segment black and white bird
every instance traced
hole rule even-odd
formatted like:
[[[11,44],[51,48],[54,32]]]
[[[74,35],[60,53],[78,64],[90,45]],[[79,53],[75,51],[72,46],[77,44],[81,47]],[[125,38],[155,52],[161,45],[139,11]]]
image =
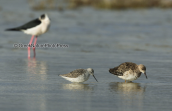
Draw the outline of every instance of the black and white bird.
[[[14,28],[6,29],[6,31],[21,31],[27,34],[32,35],[32,36],[28,45],[28,58],[30,58],[30,47],[32,43],[33,39],[34,39],[34,48],[33,46],[34,58],[36,55],[35,48],[37,40],[37,37],[42,34],[43,34],[48,31],[48,30],[50,26],[50,20],[47,14],[42,14],[40,17],[33,20],[21,26]],[[35,37],[35,39],[33,38]]]

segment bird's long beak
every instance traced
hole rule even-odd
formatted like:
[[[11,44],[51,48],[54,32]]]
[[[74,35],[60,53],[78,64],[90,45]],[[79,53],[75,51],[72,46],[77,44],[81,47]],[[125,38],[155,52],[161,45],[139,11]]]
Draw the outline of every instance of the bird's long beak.
[[[93,76],[97,82],[98,82],[94,75]]]
[[[146,74],[146,72],[144,73],[146,78],[147,80],[148,78]]]

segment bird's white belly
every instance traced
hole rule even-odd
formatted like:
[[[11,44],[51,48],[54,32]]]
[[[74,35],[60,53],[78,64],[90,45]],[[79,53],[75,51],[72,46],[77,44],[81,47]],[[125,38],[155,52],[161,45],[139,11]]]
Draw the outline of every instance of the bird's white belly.
[[[45,33],[45,31],[46,33],[49,27],[49,25],[45,26],[45,24],[40,24],[42,25],[39,25],[35,27],[25,30],[21,30],[25,33],[31,35],[38,36]]]
[[[138,77],[138,75],[134,73],[132,74],[127,72],[122,75],[124,76],[117,76],[120,78],[127,81],[132,81],[137,79]]]
[[[61,76],[67,80],[71,81],[72,82],[83,82],[88,80],[90,75],[88,74],[89,75],[83,74],[81,75],[76,78],[72,78]]]

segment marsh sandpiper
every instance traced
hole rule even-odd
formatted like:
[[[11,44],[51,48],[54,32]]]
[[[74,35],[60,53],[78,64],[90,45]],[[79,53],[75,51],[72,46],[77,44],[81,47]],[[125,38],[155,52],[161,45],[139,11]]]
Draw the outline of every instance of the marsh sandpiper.
[[[94,75],[94,70],[91,68],[87,68],[89,69],[77,69],[67,74],[58,75],[61,76],[63,78],[64,78],[69,81],[74,82],[79,82],[77,83],[83,82],[88,80],[90,75],[92,75],[95,79],[97,82],[98,82]]]

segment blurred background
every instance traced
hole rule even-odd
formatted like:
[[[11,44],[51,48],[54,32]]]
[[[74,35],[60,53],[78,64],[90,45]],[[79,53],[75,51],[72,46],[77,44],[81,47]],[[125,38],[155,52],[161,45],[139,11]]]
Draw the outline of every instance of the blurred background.
[[[114,110],[119,111],[131,111],[135,110],[144,111],[158,111],[156,110],[169,111],[172,109],[172,100],[170,99],[172,91],[171,75],[172,63],[172,0],[0,0],[0,110],[7,111],[17,111],[21,110],[26,111],[53,111],[57,110],[94,111]],[[31,36],[18,32],[8,32],[3,30],[19,26],[29,21],[39,17],[42,13],[47,13],[52,22],[48,32],[38,37],[37,44],[43,44],[47,43],[52,44],[66,44],[70,46],[66,48],[36,48],[36,58],[27,59],[27,48],[14,48],[13,45],[17,43],[28,44]],[[109,69],[117,66],[124,62],[133,62],[139,64],[144,64],[147,68],[147,73],[148,79],[143,75],[132,83],[126,83],[122,80],[108,72]],[[90,68],[94,68],[95,75],[99,82],[96,82],[92,76],[89,80],[81,84],[74,84],[69,82],[58,76],[60,74],[65,74],[79,68]],[[31,50],[31,57],[34,55]]]
[[[43,10],[48,9],[53,10],[58,9],[60,10],[64,8],[72,9],[85,6],[88,6],[100,9],[125,9],[142,8],[151,8],[155,7],[162,8],[171,8],[172,6],[172,1],[170,0],[28,0],[32,8],[32,9],[37,10]]]
[[[51,19],[52,23],[49,31],[37,41],[41,43],[56,41],[62,44],[67,44],[73,46],[73,48],[69,50],[77,50],[88,52],[92,51],[96,51],[104,49],[110,53],[114,51],[128,50],[141,51],[168,52],[172,52],[171,39],[171,25],[172,19],[171,12],[172,0],[20,0],[10,1],[0,0],[1,27],[1,37],[4,38],[1,42],[1,47],[10,48],[13,50],[18,50],[19,52],[23,49],[15,49],[7,43],[15,44],[14,43],[22,42],[23,44],[29,42],[30,37],[21,33],[12,32],[8,32],[2,31],[7,28],[19,26],[29,21],[38,17],[43,13],[47,13]],[[58,50],[65,51],[62,49],[56,49]],[[48,42],[46,38],[50,38]],[[55,49],[47,49],[50,51]],[[42,52],[46,49],[41,49]],[[8,37],[11,35],[12,37]]]

